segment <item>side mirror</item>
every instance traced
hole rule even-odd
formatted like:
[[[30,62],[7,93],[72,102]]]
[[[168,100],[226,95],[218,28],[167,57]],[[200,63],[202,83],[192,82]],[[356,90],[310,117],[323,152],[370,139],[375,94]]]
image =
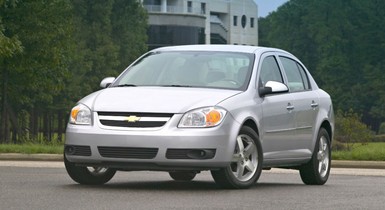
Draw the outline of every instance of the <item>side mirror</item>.
[[[109,77],[105,78],[101,81],[100,86],[102,88],[106,88],[111,84],[114,82],[115,78],[116,77]]]
[[[272,81],[268,81],[265,85],[264,87],[259,88],[259,95],[262,97],[269,94],[282,93],[288,92],[289,91],[288,87],[284,84],[280,82]]]

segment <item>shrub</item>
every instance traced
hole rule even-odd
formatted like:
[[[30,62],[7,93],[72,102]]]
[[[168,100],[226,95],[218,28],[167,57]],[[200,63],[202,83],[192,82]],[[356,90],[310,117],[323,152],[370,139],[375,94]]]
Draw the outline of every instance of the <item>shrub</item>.
[[[368,126],[361,121],[361,116],[356,113],[352,110],[346,112],[338,111],[336,115],[335,140],[340,143],[344,143],[345,147],[338,145],[336,149],[347,150],[351,150],[355,144],[359,143],[364,144],[372,140],[374,136],[373,131],[370,130]]]
[[[379,135],[380,135],[384,134],[385,136],[385,122],[381,123],[379,130]]]
[[[381,135],[377,135],[373,137],[372,142],[385,142],[385,134]]]

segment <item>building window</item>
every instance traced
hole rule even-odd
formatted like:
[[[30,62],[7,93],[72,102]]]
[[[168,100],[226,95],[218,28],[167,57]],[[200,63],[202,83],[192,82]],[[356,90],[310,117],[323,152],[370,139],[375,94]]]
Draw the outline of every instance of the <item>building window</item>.
[[[161,5],[161,1],[159,0],[143,0],[143,4],[146,5]]]
[[[233,26],[237,26],[237,22],[238,18],[237,16],[233,16]]]
[[[192,1],[188,1],[187,4],[187,11],[190,13],[192,13]]]
[[[201,12],[202,14],[206,14],[206,3],[201,3]]]
[[[245,28],[246,27],[247,19],[245,15],[244,14],[241,18],[241,24],[242,28]]]
[[[250,18],[250,27],[253,28],[254,28],[254,18]]]

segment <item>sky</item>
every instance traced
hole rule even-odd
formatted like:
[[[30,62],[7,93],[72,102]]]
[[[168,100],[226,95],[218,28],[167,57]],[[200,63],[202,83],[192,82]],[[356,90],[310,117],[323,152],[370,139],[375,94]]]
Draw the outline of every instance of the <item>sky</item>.
[[[289,0],[253,0],[257,3],[258,7],[258,16],[261,17],[266,17],[270,12],[274,11],[280,6]]]

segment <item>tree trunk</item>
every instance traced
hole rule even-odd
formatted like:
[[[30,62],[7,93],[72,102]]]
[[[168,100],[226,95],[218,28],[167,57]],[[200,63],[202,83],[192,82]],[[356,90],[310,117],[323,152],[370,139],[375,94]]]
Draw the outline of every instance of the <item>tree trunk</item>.
[[[7,74],[5,64],[4,65],[1,72],[2,80],[1,79],[2,84],[1,89],[1,109],[0,134],[0,143],[5,143],[6,141],[5,135],[6,133],[6,125],[7,113],[5,104],[6,102],[6,88]],[[3,63],[5,63],[4,61]]]
[[[63,126],[64,128],[63,124],[64,126],[63,119],[63,115],[62,110],[59,110],[58,113],[57,121],[58,119],[57,135],[58,135],[57,140],[58,142],[62,142],[63,139],[62,138],[63,132],[64,134],[63,130],[64,132]]]
[[[43,136],[44,140],[50,140],[49,137],[49,116],[48,112],[45,112],[43,118]]]
[[[14,111],[12,107],[7,103],[5,103],[5,104],[9,119],[9,123],[10,121],[12,125],[13,134],[13,138],[12,139],[14,142],[15,144],[17,141],[17,136],[20,136],[21,130],[21,128],[20,128],[17,116]]]
[[[9,116],[7,115],[5,115],[5,127],[4,134],[5,140],[4,138],[5,143],[10,143],[10,135],[9,120]]]
[[[38,117],[37,110],[35,109],[31,109],[30,114],[30,124],[29,128],[30,132],[30,138],[33,140],[37,140],[38,128]]]
[[[7,120],[6,108],[4,104],[4,94],[2,98],[3,101],[1,109],[1,118],[0,135],[0,143],[5,143],[5,139],[7,138],[5,138],[6,128],[6,118]]]

